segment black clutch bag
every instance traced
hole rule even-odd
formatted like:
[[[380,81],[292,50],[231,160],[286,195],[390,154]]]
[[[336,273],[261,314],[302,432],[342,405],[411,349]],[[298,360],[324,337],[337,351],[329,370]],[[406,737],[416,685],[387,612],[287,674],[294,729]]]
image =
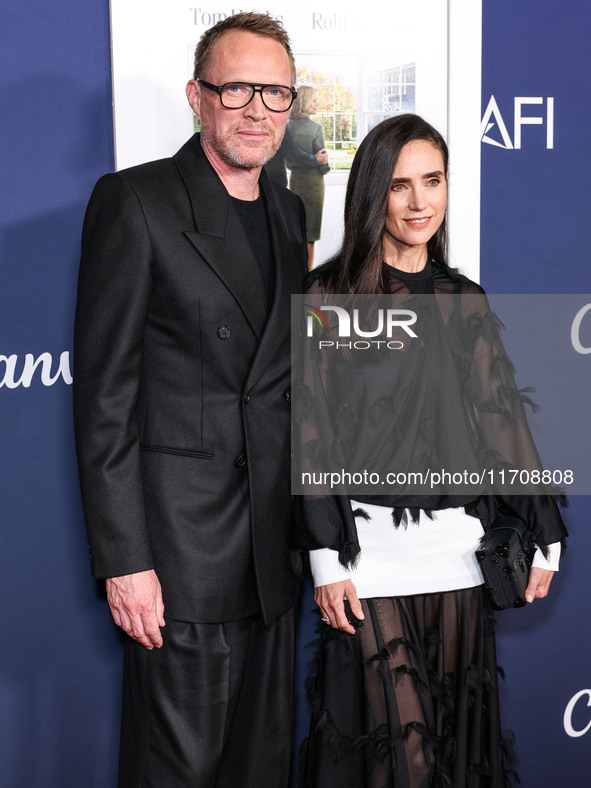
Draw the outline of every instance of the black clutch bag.
[[[475,552],[485,581],[485,587],[492,601],[492,605],[495,610],[522,607],[526,605],[525,592],[528,584],[529,573],[536,548],[532,533],[524,522],[518,518],[498,510],[494,522],[482,539],[480,548]]]

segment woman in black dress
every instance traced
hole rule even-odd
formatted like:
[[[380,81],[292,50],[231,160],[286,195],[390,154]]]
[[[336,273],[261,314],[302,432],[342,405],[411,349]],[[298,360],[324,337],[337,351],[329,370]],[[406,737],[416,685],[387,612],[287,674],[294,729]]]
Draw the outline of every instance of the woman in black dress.
[[[309,554],[318,605],[323,624],[315,677],[311,685],[312,725],[302,751],[301,784],[309,788],[433,788],[501,788],[508,784],[507,758],[510,748],[500,729],[493,618],[474,552],[500,506],[528,524],[538,547],[526,594],[528,603],[547,594],[566,533],[554,497],[543,490],[516,495],[482,485],[476,489],[443,488],[429,495],[410,489],[381,497],[363,490],[334,495],[322,490],[305,498],[303,520],[296,535],[296,546]],[[391,355],[391,388],[375,402],[364,374],[352,374],[336,396],[322,370],[327,355],[309,360],[321,372],[305,375],[294,404],[304,466],[313,471],[322,452],[355,445],[358,459],[391,443],[390,467],[403,467],[405,447],[412,445],[443,463],[481,463],[481,467],[529,467],[539,463],[516,385],[482,288],[448,266],[446,223],[448,152],[441,134],[417,115],[403,115],[381,122],[366,136],[356,155],[347,187],[344,240],[337,256],[312,273],[309,296],[324,299],[330,294],[395,294],[403,299],[430,298],[431,312],[415,351]],[[437,453],[430,439],[439,434]]]

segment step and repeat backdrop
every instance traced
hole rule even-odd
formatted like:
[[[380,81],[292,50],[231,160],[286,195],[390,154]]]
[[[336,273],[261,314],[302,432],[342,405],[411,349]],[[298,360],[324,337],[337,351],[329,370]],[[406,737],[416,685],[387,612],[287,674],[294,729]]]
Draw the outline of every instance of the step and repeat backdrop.
[[[591,9],[571,0],[558,5],[547,1],[520,3],[483,0],[481,153],[482,157],[481,221],[481,283],[490,293],[547,293],[538,303],[539,342],[521,342],[520,358],[514,358],[519,384],[536,386],[534,397],[542,408],[533,419],[538,445],[547,445],[551,424],[543,421],[551,411],[555,441],[562,443],[561,469],[566,471],[577,455],[584,457],[576,481],[589,492],[590,420],[585,416],[591,383],[591,269],[586,241],[590,213],[581,172],[586,169],[591,106],[584,87],[591,74],[585,41],[591,25]],[[591,546],[589,497],[570,495],[570,507],[565,516],[570,533],[569,548],[547,598],[542,603],[498,617],[499,660],[508,675],[501,694],[503,721],[516,731],[522,783],[527,788],[588,785],[587,765],[591,754],[591,681],[589,658],[591,644],[587,623],[591,606],[587,561]]]
[[[501,699],[504,725],[515,730],[522,786],[586,786],[591,743],[590,593],[587,576],[591,474],[586,472],[590,424],[585,402],[591,381],[591,280],[587,236],[591,209],[586,198],[590,107],[587,97],[591,66],[586,52],[591,12],[581,1],[427,0],[419,5],[395,0],[389,4],[301,0],[297,5],[273,1],[263,9],[282,19],[291,37],[298,67],[298,83],[314,88],[331,168],[326,184],[322,237],[315,247],[318,263],[338,246],[347,175],[358,143],[381,119],[407,110],[422,114],[445,134],[450,144],[450,219],[453,262],[493,294],[508,294],[506,324],[516,323],[518,340],[510,349],[520,386],[534,385],[541,409],[532,422],[537,439],[564,473],[577,460],[577,486],[565,516],[572,539],[549,598],[526,609],[498,615],[499,660],[507,673]],[[177,0],[102,0],[8,3],[0,27],[1,160],[0,213],[0,554],[2,645],[0,652],[0,783],[8,788],[107,788],[116,785],[122,647],[100,584],[92,580],[78,486],[71,419],[72,333],[80,233],[85,206],[95,181],[105,172],[174,153],[198,127],[185,100],[184,87],[192,71],[192,50],[201,33],[223,16],[241,9],[217,2],[199,7]],[[307,720],[302,690],[314,625],[310,587],[302,599],[298,651],[299,691],[296,740],[304,736]],[[531,342],[520,320],[519,294],[546,294],[532,302]]]

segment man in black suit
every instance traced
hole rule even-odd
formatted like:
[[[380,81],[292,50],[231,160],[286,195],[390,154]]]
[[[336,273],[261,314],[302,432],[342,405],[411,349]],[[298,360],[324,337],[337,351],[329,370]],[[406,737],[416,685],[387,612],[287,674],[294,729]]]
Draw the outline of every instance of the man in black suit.
[[[85,218],[75,334],[75,424],[82,490],[95,577],[106,579],[108,599],[115,622],[126,632],[120,787],[286,788],[289,772],[293,652],[293,612],[299,586],[289,567],[288,541],[292,512],[289,472],[289,333],[290,293],[301,292],[306,266],[305,220],[300,200],[265,176],[262,167],[280,146],[294,95],[295,68],[287,36],[281,25],[264,14],[237,14],[205,32],[195,52],[195,77],[187,86],[188,99],[203,128],[173,157],[104,176],[95,187]]]

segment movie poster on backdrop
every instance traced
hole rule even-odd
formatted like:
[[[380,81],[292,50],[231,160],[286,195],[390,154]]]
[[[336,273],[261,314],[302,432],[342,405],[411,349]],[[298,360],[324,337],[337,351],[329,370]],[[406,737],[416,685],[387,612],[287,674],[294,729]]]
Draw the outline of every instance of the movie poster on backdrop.
[[[305,93],[318,101],[313,119],[304,101],[303,112],[320,126],[331,169],[324,175],[325,192],[320,237],[316,244],[315,262],[326,260],[339,244],[342,227],[342,214],[347,178],[356,149],[369,130],[383,119],[406,111],[420,113],[446,136],[448,129],[448,4],[437,0],[425,0],[420,5],[394,0],[385,7],[377,0],[361,3],[304,0],[298,3],[270,2],[263,10],[282,21],[291,39],[297,67],[297,87],[310,87]],[[199,126],[185,98],[185,85],[192,76],[194,46],[204,31],[224,17],[248,8],[219,3],[197,6],[181,0],[111,0],[111,15],[116,163],[118,169],[173,154]],[[289,185],[296,189],[297,175],[294,169],[285,173]]]

